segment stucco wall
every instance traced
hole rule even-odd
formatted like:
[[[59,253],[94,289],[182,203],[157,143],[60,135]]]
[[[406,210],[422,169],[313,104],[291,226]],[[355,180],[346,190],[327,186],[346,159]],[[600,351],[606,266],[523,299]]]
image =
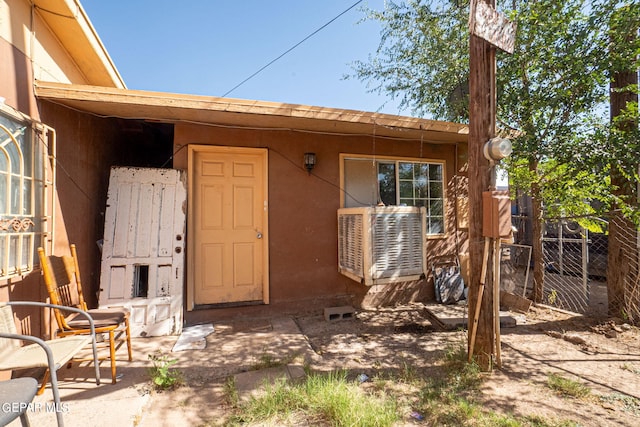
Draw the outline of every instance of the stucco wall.
[[[87,79],[56,37],[27,0],[0,0],[0,97],[9,110],[13,110],[56,129],[58,154],[58,178],[55,235],[54,245],[58,254],[68,250],[68,242],[77,243],[80,254],[80,266],[90,302],[95,301],[95,292],[98,286],[99,256],[95,242],[101,235],[107,180],[110,165],[123,155],[122,139],[118,135],[118,125],[113,121],[101,120],[50,104],[38,105],[33,92],[34,79],[81,84],[89,83]],[[45,301],[47,296],[35,254],[35,269],[27,275],[0,281],[0,301],[15,301],[22,300]],[[22,331],[38,336],[48,337],[52,330],[49,318],[42,310],[17,308],[15,313]],[[0,379],[8,378],[10,373],[0,371]]]
[[[68,250],[68,242],[77,243],[80,253],[81,270],[91,290],[90,301],[95,301],[94,293],[97,289],[98,249],[95,241],[101,237],[104,207],[109,167],[127,155],[117,121],[100,119],[44,102],[38,105],[33,92],[34,77],[59,82],[88,83],[72,59],[39,15],[42,11],[34,11],[28,0],[0,0],[0,87],[0,95],[7,106],[55,129],[57,140],[57,186],[56,198],[55,249],[58,254]],[[23,279],[0,283],[0,300],[30,299],[43,301],[45,296],[39,270]],[[35,333],[46,330],[46,321],[35,320],[29,323]]]
[[[0,0],[0,38],[12,45],[25,57],[29,58],[33,65],[33,74],[35,79],[57,82],[84,84],[88,83],[86,77],[79,71],[78,67],[40,16],[41,13],[51,13],[38,8],[32,13],[32,6],[28,0]],[[74,19],[70,16],[66,19]]]
[[[124,162],[120,158],[127,148],[117,125],[113,120],[100,119],[45,102],[40,105],[42,120],[56,129],[57,143],[57,183],[54,231],[54,253],[59,254],[68,254],[70,242],[77,245],[85,295],[90,306],[96,306],[99,279],[100,255],[96,241],[102,237],[105,204],[110,165]],[[34,259],[36,265],[34,270],[26,276],[0,282],[0,300],[24,300],[45,301],[48,297],[41,275],[36,255]],[[40,316],[40,310],[18,310],[18,317],[29,331],[37,335],[46,335],[51,332],[48,319]],[[40,244],[39,235],[36,240],[36,244]]]
[[[0,37],[0,97],[4,98],[4,103],[38,121],[39,117],[33,93],[33,81],[31,68],[29,59],[13,46]]]
[[[60,254],[68,252],[68,243],[77,244],[85,297],[90,305],[95,306],[100,272],[100,255],[97,240],[101,239],[104,222],[104,214],[110,167],[115,164],[124,164],[123,156],[130,148],[122,134],[117,119],[101,119],[88,114],[81,113],[46,102],[39,103],[43,120],[56,129],[57,141],[57,205],[55,252]]]
[[[267,148],[269,152],[269,168],[270,298],[273,305],[341,297],[357,305],[368,302],[391,303],[389,294],[408,299],[426,299],[434,294],[427,283],[405,284],[401,287],[386,286],[370,289],[338,273],[337,268],[337,211],[340,206],[340,153],[417,158],[442,159],[446,160],[447,188],[447,237],[429,240],[429,252],[455,251],[464,244],[464,236],[461,232],[456,240],[455,191],[456,154],[464,161],[464,154],[458,152],[455,145],[430,144],[417,141],[401,141],[369,136],[347,136],[283,130],[249,130],[185,124],[175,126],[174,167],[187,170],[187,144],[205,144]],[[317,165],[310,176],[302,167],[304,152],[316,152]],[[388,291],[386,295],[374,295],[384,290]]]

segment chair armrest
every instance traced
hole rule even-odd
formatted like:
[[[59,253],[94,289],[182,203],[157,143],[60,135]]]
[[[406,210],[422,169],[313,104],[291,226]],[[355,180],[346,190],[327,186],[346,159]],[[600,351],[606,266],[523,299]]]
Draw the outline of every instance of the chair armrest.
[[[47,308],[53,308],[58,309],[64,311],[72,312],[80,314],[87,318],[90,324],[91,334],[95,341],[95,327],[93,319],[90,314],[83,310],[77,308],[47,303],[32,301],[11,301],[7,302],[0,303],[0,304],[14,306],[33,306]]]
[[[40,345],[46,354],[48,365],[54,403],[55,403],[55,409],[57,422],[58,426],[64,426],[64,421],[62,415],[62,408],[59,391],[57,383],[57,376],[56,372],[60,367],[56,363],[50,347],[45,341],[37,337],[29,335],[11,334],[0,332],[0,338],[15,339],[33,342],[34,343]],[[99,377],[97,377],[97,382],[99,385]]]
[[[48,344],[43,340],[37,337],[29,335],[11,334],[0,332],[0,338],[16,339],[25,341],[29,341],[37,344],[41,346],[46,353],[50,371],[52,369],[56,370],[60,367],[56,365],[53,354]]]
[[[64,420],[63,420],[56,372],[59,366],[57,366],[51,349],[47,343],[40,338],[31,335],[9,334],[0,332],[0,338],[17,339],[32,342],[41,346],[46,353],[54,402],[57,422],[58,426],[64,426]],[[91,335],[96,379],[96,384],[100,386],[100,376],[98,358],[96,344],[96,338],[95,327],[93,319],[88,313],[80,309],[73,307],[62,306],[54,304],[32,301],[10,301],[8,302],[1,302],[0,306],[8,305],[9,306],[30,306],[59,309],[65,311],[77,313],[86,317],[90,324]]]

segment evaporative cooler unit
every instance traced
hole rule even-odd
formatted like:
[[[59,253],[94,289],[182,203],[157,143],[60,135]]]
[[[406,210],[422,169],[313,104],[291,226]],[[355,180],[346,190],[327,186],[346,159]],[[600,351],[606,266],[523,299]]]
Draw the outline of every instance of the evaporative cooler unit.
[[[426,209],[417,207],[387,206],[372,207],[344,208],[338,210],[338,268],[340,273],[358,282],[369,286],[379,284],[417,280],[424,275],[426,266],[425,251]]]

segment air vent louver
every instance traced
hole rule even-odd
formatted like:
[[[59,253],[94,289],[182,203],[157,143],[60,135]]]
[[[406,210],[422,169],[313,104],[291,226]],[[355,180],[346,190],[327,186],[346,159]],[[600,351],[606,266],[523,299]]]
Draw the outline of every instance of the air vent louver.
[[[424,246],[425,234],[425,208],[388,206],[382,207],[346,208],[338,210],[339,270],[342,274],[367,285],[415,280],[424,274],[425,258]]]

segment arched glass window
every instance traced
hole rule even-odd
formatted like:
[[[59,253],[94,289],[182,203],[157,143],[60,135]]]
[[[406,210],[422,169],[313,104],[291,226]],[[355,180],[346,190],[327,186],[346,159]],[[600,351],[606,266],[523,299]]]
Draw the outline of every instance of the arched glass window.
[[[7,115],[0,113],[0,278],[4,278],[25,273],[33,269],[35,234],[39,229],[36,212],[40,205],[36,196],[36,182],[38,178],[36,171],[40,169],[41,160],[36,158],[37,150],[34,150],[33,130],[30,122],[17,120]]]

